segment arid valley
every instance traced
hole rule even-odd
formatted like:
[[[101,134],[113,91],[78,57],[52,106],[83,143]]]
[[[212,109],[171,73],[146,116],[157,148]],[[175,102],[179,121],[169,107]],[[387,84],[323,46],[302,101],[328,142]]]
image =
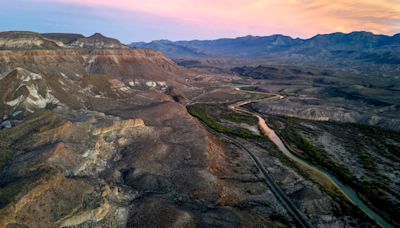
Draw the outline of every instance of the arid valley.
[[[162,41],[126,44],[98,33],[88,37],[79,34],[22,32],[1,32],[0,38],[0,227],[260,227],[395,227],[400,225],[398,214],[400,207],[400,61],[400,35],[382,37],[369,33],[330,34],[296,43],[283,37],[249,37],[227,40],[180,43]],[[362,45],[375,39],[375,46],[358,53]],[[259,55],[260,46],[270,45],[268,55]],[[233,50],[247,55],[234,55]],[[238,43],[247,50],[238,50]]]

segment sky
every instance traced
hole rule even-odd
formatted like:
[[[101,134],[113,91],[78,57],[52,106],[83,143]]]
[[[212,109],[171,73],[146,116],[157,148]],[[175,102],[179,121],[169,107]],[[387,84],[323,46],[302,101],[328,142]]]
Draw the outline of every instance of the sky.
[[[210,39],[251,35],[263,35],[282,34],[294,37],[308,38],[318,34],[338,32],[369,31],[378,34],[392,35],[400,32],[400,0],[139,0],[0,0],[0,31],[18,30],[44,32],[61,32],[80,33],[87,36],[99,32],[107,36],[117,38],[126,43],[137,41],[148,41],[161,39],[180,40],[203,39]]]

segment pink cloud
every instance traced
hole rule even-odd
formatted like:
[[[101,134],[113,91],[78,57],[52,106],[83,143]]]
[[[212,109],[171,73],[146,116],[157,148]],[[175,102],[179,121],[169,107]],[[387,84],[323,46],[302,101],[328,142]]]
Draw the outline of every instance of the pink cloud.
[[[328,0],[220,0],[148,0],[144,1],[128,0],[112,0],[36,0],[67,4],[82,5],[93,8],[100,12],[110,10],[117,10],[129,13],[142,13],[161,18],[165,18],[190,26],[195,26],[210,33],[217,33],[222,30],[231,32],[239,35],[250,34],[260,34],[282,33],[297,36],[309,36],[319,33],[324,33],[340,31],[345,32],[357,30],[365,30],[380,33],[390,34],[400,32],[400,3],[396,0],[338,0],[334,1]]]

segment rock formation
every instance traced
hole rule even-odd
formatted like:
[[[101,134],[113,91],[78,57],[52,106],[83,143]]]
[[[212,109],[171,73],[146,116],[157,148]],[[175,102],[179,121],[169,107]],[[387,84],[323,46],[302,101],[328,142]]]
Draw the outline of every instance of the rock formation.
[[[41,49],[45,50],[52,49],[61,49],[65,48],[72,49],[82,48],[89,49],[129,49],[129,46],[123,44],[116,39],[106,37],[101,34],[97,33],[89,37],[85,37],[79,34],[73,34],[53,33],[41,34],[33,32],[9,31],[11,32],[0,32],[0,50],[30,50]]]

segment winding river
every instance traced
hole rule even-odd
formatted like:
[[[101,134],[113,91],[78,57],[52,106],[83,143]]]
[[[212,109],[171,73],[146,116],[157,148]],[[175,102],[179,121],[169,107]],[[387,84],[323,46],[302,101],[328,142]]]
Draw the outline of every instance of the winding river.
[[[325,170],[306,161],[302,159],[294,154],[287,148],[283,142],[274,131],[267,124],[264,119],[258,114],[254,112],[249,111],[241,107],[246,104],[258,101],[260,100],[249,100],[247,101],[242,101],[228,107],[233,110],[238,112],[250,114],[258,118],[258,122],[259,126],[262,130],[264,135],[268,137],[280,150],[281,152],[291,160],[312,170],[318,173],[331,182],[346,198],[360,209],[378,224],[383,227],[393,227],[393,226],[373,210],[365,204],[351,188],[339,181],[336,177]],[[277,95],[268,99],[282,99],[282,96]]]

